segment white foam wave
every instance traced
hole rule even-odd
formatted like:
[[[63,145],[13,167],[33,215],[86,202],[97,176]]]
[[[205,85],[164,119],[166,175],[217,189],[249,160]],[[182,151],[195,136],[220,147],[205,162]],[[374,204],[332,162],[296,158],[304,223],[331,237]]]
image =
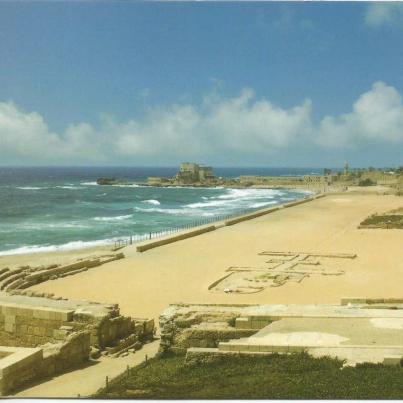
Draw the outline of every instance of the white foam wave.
[[[25,246],[5,251],[0,251],[0,256],[13,255],[18,255],[36,253],[41,253],[61,251],[68,251],[72,250],[83,249],[100,246],[106,245],[111,243],[116,239],[103,239],[105,240],[89,241],[75,241],[69,242],[65,244],[59,245],[35,245]]]
[[[93,181],[94,182],[82,182],[79,184],[86,186],[98,186],[97,182]]]
[[[99,221],[121,221],[133,217],[133,215],[131,214],[127,215],[118,216],[110,217],[95,217],[94,220]]]
[[[17,187],[17,189],[26,190],[36,190],[49,189],[46,187],[37,187],[26,186],[22,187]]]
[[[114,185],[110,185],[114,187],[127,188],[133,188],[142,187],[142,186],[135,184],[118,184]]]
[[[213,207],[218,207],[227,205],[231,203],[226,200],[210,200],[212,201],[193,203],[185,205],[185,207],[191,208],[193,209]]]
[[[40,230],[47,229],[68,228],[88,228],[88,226],[82,224],[76,223],[71,223],[62,222],[58,223],[28,223],[20,225],[19,224],[16,228],[19,230],[23,229],[24,230]]]
[[[277,204],[277,202],[275,201],[270,201],[266,202],[254,203],[248,206],[251,208],[258,208],[273,204]]]
[[[282,196],[280,195],[285,194],[280,191],[275,189],[229,189],[227,193],[219,196],[216,198],[223,199],[247,199],[268,198],[273,198],[277,196]]]
[[[212,212],[208,212],[201,210],[197,209],[185,208],[176,208],[178,209],[172,208],[173,209],[165,208],[146,208],[134,207],[135,211],[147,213],[158,213],[172,215],[181,216],[208,217],[212,217],[220,213],[210,211]]]
[[[70,189],[75,190],[86,189],[83,187],[81,187],[69,185],[64,185],[66,186],[56,186],[56,188],[65,189]]]
[[[153,205],[158,205],[162,204],[157,200],[151,199],[147,200],[144,200],[141,202]]]
[[[214,208],[219,211],[216,213],[225,213],[225,211],[232,210],[254,208],[276,203],[276,201],[272,201],[272,199],[277,198],[284,194],[280,191],[275,189],[227,189],[227,192],[218,196],[213,196],[208,198],[204,196],[201,198],[205,201],[201,202],[191,203],[182,207],[186,208],[197,209],[202,209],[202,210]]]

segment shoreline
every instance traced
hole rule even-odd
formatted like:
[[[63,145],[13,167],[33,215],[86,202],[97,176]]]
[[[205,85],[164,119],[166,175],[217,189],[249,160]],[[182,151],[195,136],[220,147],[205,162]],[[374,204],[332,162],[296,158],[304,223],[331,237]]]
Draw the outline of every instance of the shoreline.
[[[90,243],[99,243],[99,245],[95,245],[64,249],[68,244],[78,242],[86,243],[87,241],[78,240],[59,245],[42,246],[38,246],[38,249],[43,248],[55,248],[54,250],[44,251],[39,250],[37,251],[18,253],[10,253],[6,254],[7,250],[3,251],[0,251],[0,266],[6,258],[16,257],[20,256],[25,263],[27,259],[23,257],[31,257],[31,258],[50,255],[71,255],[75,253],[80,254],[81,251],[88,251],[86,252],[111,250],[117,240],[129,240],[131,236],[123,236],[112,240],[100,240],[88,241]],[[291,202],[277,204],[273,206],[262,209],[251,209],[250,211],[230,216],[228,215],[227,220],[238,220],[243,221],[243,217],[257,214],[258,217],[262,212],[266,211],[270,212],[274,209],[282,208],[288,204],[310,199],[309,194],[313,199],[322,193],[310,191],[306,191],[302,192],[298,189],[289,189],[297,192],[301,192],[301,195],[306,195]],[[185,228],[173,234],[169,234],[153,237],[152,240],[158,240],[176,236],[180,234],[188,232],[190,230]],[[206,222],[205,224],[197,225],[191,228],[192,230],[208,225],[217,227],[224,219],[217,217],[217,220]],[[132,244],[135,245],[146,243],[148,241],[141,240]],[[9,250],[14,251],[24,248],[30,248],[25,246]],[[259,187],[255,189],[276,189],[271,187],[267,188],[268,187],[261,188]],[[118,185],[97,185],[100,186],[120,186]],[[174,228],[167,228],[165,232],[168,232]],[[128,244],[124,246],[129,246],[129,242]]]
[[[109,263],[76,275],[41,283],[30,288],[35,291],[49,293],[72,299],[83,299],[118,304],[125,315],[136,317],[144,316],[156,318],[171,303],[197,303],[286,304],[299,304],[338,303],[341,298],[352,297],[378,298],[385,295],[395,298],[401,297],[400,283],[403,279],[403,263],[401,259],[401,244],[403,233],[399,230],[362,230],[357,227],[369,215],[403,206],[403,199],[393,195],[382,196],[370,194],[331,193],[307,203],[301,203],[291,208],[280,208],[273,213],[264,215],[232,225],[224,226],[217,230],[151,249],[144,253],[137,252],[135,245],[122,249],[125,259]],[[268,251],[331,254],[357,254],[357,259],[330,260],[322,262],[324,269],[343,273],[339,275],[309,275],[302,281],[289,281],[283,285],[275,287],[267,287],[256,293],[229,293],[208,288],[215,282],[225,276],[230,268],[261,268],[269,258],[261,255],[262,251]]]

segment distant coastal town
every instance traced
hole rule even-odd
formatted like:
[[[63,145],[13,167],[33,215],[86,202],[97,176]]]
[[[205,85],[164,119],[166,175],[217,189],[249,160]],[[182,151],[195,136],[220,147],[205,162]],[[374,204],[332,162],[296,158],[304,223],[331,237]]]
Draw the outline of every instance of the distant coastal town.
[[[321,193],[347,190],[348,187],[356,187],[381,186],[393,193],[403,194],[403,167],[384,169],[378,169],[371,167],[363,169],[350,169],[349,164],[345,163],[343,171],[333,171],[330,169],[324,169],[323,174],[319,175],[287,176],[269,176],[243,175],[238,178],[225,178],[216,176],[213,171],[213,167],[188,162],[180,163],[179,171],[172,178],[160,177],[148,177],[147,182],[137,184],[145,186],[163,187],[180,186],[205,187],[219,186],[231,188],[279,188],[306,189]],[[96,182],[100,185],[120,185],[129,183],[120,181],[114,178],[99,178]]]

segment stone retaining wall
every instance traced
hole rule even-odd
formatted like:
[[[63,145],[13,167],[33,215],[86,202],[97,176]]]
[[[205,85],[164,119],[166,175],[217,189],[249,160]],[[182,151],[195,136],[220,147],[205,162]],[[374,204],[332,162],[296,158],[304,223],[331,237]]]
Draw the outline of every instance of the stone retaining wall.
[[[54,331],[64,324],[70,322],[73,318],[74,311],[51,309],[52,308],[33,307],[3,302],[0,306],[0,345],[7,346],[25,346],[34,347],[49,342],[54,341]]]
[[[154,328],[154,321],[147,319],[134,319],[120,315],[118,306],[111,304],[99,304],[86,301],[57,301],[45,298],[8,295],[2,294],[0,298],[0,345],[7,346],[15,346],[34,347],[50,342],[58,342],[71,333],[85,330],[89,332],[90,344],[100,349],[118,344],[120,340],[132,334],[141,342],[153,338]]]
[[[129,349],[138,350],[147,341],[153,339],[155,328],[153,319],[128,318],[121,315],[117,304],[102,304],[86,301],[56,300],[48,298],[0,293],[0,395],[7,394],[33,380],[37,380],[67,371],[83,364],[95,353],[97,358],[101,353],[116,356],[122,351]]]
[[[4,396],[25,385],[30,382],[35,381],[65,372],[81,365],[88,360],[90,351],[90,341],[89,332],[80,332],[68,336],[64,341],[57,344],[48,343],[40,348],[14,348],[0,347],[0,352],[5,352],[9,353],[6,357],[0,360],[0,396]]]
[[[175,305],[173,305],[162,313],[159,319],[161,332],[160,353],[170,351],[176,353],[185,353],[188,348],[193,347],[212,348],[218,346],[219,342],[251,336],[252,334],[257,333],[255,329],[236,328],[235,325],[236,318],[241,315],[238,307],[234,306],[221,306],[211,305],[210,310],[207,304],[204,311],[192,311],[192,308],[184,314],[176,310]]]

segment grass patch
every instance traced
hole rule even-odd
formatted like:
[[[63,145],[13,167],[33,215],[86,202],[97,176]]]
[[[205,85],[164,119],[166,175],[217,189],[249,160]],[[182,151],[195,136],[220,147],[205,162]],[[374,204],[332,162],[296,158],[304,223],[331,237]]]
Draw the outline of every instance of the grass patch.
[[[367,218],[362,222],[361,221],[360,227],[382,228],[399,229],[403,229],[403,214],[383,214],[379,215],[373,215]]]
[[[148,365],[143,365],[133,368],[127,373],[112,381],[107,389],[100,390],[93,398],[190,399],[403,399],[403,368],[379,365],[361,365],[355,368],[342,368],[342,362],[327,357],[316,359],[304,353],[284,355],[275,354],[259,357],[234,356],[204,364],[190,366],[185,364],[184,356],[169,355],[165,357],[149,360]]]

